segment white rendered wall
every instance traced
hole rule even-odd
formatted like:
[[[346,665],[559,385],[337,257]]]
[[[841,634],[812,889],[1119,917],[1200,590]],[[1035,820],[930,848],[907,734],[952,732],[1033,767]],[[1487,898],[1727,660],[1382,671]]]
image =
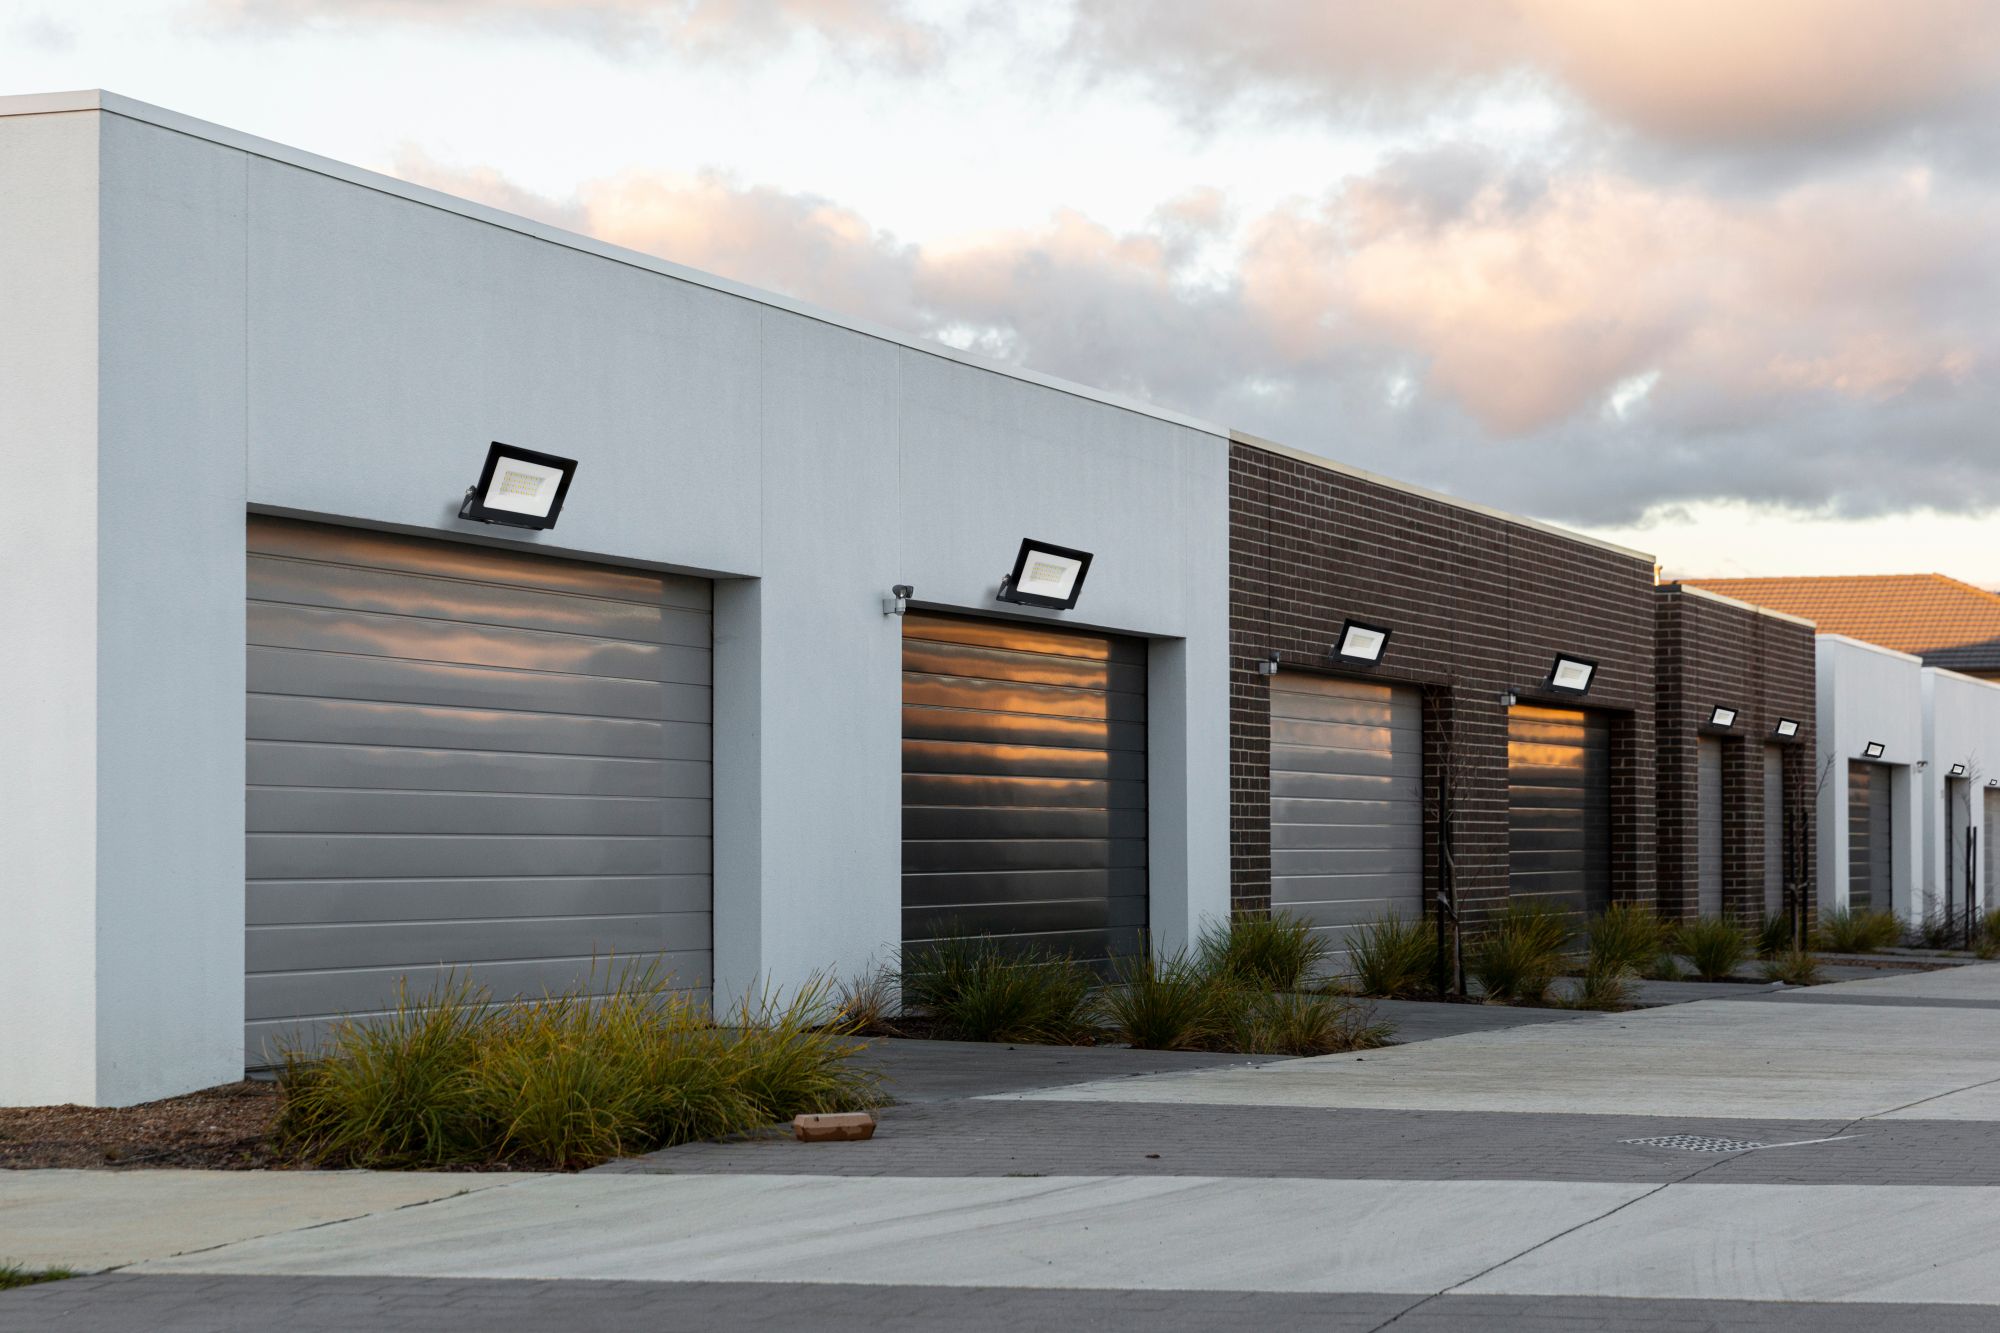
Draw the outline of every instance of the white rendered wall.
[[[15,504],[0,529],[0,731],[0,948],[0,1094],[20,1103],[89,1102],[96,1098],[97,758],[97,402],[98,116],[75,112],[0,120],[0,467],[9,476],[34,478],[32,502]]]
[[[1822,634],[1816,641],[1818,753],[1814,779],[1820,784],[1818,806],[1818,900],[1821,911],[1838,910],[1849,902],[1847,764],[1861,757],[1868,742],[1881,742],[1885,748],[1880,762],[1891,766],[1893,910],[1906,919],[1921,920],[1924,856],[1922,791],[1915,765],[1924,758],[1922,661],[1915,657],[1840,636]]]
[[[914,583],[921,606],[997,615],[993,594],[1023,535],[1084,547],[1097,554],[1080,607],[1058,620],[1151,638],[1152,929],[1167,948],[1228,911],[1227,442],[1219,433],[816,317],[520,220],[107,97],[116,111],[74,113],[75,143],[32,148],[21,103],[0,101],[0,130],[38,176],[75,182],[68,214],[31,217],[37,251],[71,244],[68,268],[35,254],[51,322],[77,325],[70,361],[105,373],[101,430],[90,393],[44,402],[44,385],[88,382],[46,373],[0,410],[67,430],[78,458],[100,450],[118,473],[105,487],[79,462],[71,491],[52,490],[36,553],[60,549],[58,585],[10,591],[15,622],[48,627],[7,678],[79,705],[103,672],[95,710],[69,708],[75,726],[113,725],[92,769],[87,740],[33,731],[35,754],[69,770],[52,816],[76,825],[60,847],[32,849],[42,881],[105,887],[30,911],[38,940],[68,940],[41,978],[69,989],[21,1004],[16,1028],[71,1024],[100,1004],[102,1073],[61,1083],[74,1100],[133,1100],[221,1081],[239,1068],[242,979],[243,515],[256,509],[716,576],[716,985],[723,999],[887,960],[901,936],[900,622],[879,609],[892,583]],[[456,506],[493,438],[582,459],[559,528],[530,536],[457,521]],[[105,144],[103,295],[87,230],[99,123]],[[12,1076],[0,1074],[0,1101],[48,1100]],[[0,782],[31,788],[41,776],[7,761]],[[101,596],[94,636],[77,616]]]
[[[1957,810],[1959,837],[1968,825],[1981,831],[1973,861],[1974,881],[1982,909],[1992,906],[1983,901],[1984,867],[1993,850],[1985,845],[1983,816],[1986,787],[2000,776],[2000,683],[1984,681],[1934,667],[1922,671],[1926,768],[1921,776],[1924,858],[1922,910],[1941,910],[1946,898],[1947,849],[1947,781],[1953,764],[1965,764],[1967,772],[1961,791],[1970,799]],[[1954,899],[1962,890],[1962,881],[1952,887]]]

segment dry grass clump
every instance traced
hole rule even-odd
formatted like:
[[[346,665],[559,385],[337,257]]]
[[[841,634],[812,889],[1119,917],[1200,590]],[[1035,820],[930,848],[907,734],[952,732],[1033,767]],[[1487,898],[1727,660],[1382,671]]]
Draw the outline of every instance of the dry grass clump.
[[[1796,986],[1818,985],[1825,979],[1817,959],[1809,951],[1793,950],[1784,952],[1764,961],[1760,970],[1765,980]]]
[[[1088,965],[1045,949],[984,935],[949,935],[909,949],[904,956],[903,997],[907,1003],[923,1008],[935,1022],[939,1036],[963,1040],[1086,1045],[1097,1037],[1093,1011],[1098,979]]]
[[[1894,946],[1902,939],[1902,925],[1892,914],[1863,908],[1820,913],[1815,939],[1815,947],[1828,952],[1863,954]]]
[[[1687,959],[1697,977],[1706,982],[1727,979],[1750,955],[1753,944],[1743,929],[1734,922],[1717,916],[1679,924],[1673,935],[1674,952]]]
[[[1237,913],[1225,925],[1204,931],[1196,949],[1198,963],[1213,975],[1244,985],[1272,991],[1299,991],[1323,969],[1327,947],[1324,937],[1314,932],[1309,922],[1288,913],[1257,914]]]
[[[1531,900],[1513,902],[1472,943],[1468,956],[1468,969],[1489,1001],[1535,1005],[1546,1003],[1555,980],[1562,973],[1574,919],[1569,914]]]
[[[534,1001],[496,1006],[487,991],[461,979],[417,998],[401,992],[394,1010],[382,1018],[338,1023],[322,1049],[288,1048],[281,1053],[284,1104],[274,1128],[281,1146],[320,1166],[439,1167],[501,1163],[572,1169],[678,1143],[745,1132],[807,1112],[861,1109],[879,1102],[877,1077],[851,1063],[861,1048],[833,1009],[826,986],[811,982],[786,1003],[769,996],[746,1002],[719,1027],[708,1009],[650,969],[625,969],[598,995],[590,983]]]
[[[1421,918],[1411,920],[1394,913],[1388,917],[1359,927],[1350,936],[1349,961],[1353,984],[1362,994],[1391,998],[1406,998],[1430,992],[1436,984],[1437,942],[1435,928]]]

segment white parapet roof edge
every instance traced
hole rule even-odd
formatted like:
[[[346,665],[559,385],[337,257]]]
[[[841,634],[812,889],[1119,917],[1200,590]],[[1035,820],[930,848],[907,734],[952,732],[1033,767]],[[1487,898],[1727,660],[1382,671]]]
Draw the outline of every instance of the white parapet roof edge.
[[[1231,430],[1228,437],[1232,441],[1424,499],[1547,533],[1566,540],[1595,547],[1638,560],[1657,567],[1656,557],[1652,554],[1548,523],[1348,465],[1311,452],[1271,441],[1243,431]]]
[[[2000,691],[2000,680],[1976,677],[1945,667],[1925,666],[1922,673],[1927,677],[1947,677],[1956,682],[1976,686],[1986,689]]]
[[[1818,631],[1815,621],[1724,595],[1699,586],[1680,581],[1660,585],[1664,588],[1673,588],[1683,593],[1716,603],[1751,612],[1781,621],[1798,625]]]
[[[831,312],[820,307],[415,184],[99,89],[33,94],[0,95],[0,117],[99,111],[115,114],[464,217],[578,251],[696,285],[971,367],[1162,421],[1226,440],[1228,429],[1190,415],[1018,366],[989,359],[880,325]]]
[[[1923,659],[1919,656],[1896,650],[1845,635],[1829,633],[1819,633],[1817,637],[1818,642],[1825,644],[1837,644],[1892,658],[1896,658],[1922,666]]]
[[[100,111],[125,117],[596,256],[723,293],[974,368],[1155,419],[1228,441],[1243,443],[1416,496],[1657,565],[1654,555],[1350,466],[1166,408],[963,351],[901,331],[835,313],[816,306],[405,181],[99,89],[0,96],[0,117]]]

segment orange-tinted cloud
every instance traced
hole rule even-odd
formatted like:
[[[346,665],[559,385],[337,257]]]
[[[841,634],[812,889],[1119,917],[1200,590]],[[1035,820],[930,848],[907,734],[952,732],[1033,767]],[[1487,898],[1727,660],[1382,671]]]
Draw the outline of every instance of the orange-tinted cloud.
[[[1200,106],[1234,98],[1306,100],[1355,117],[1384,112],[1401,118],[1510,79],[1534,79],[1556,87],[1618,123],[1659,138],[1692,145],[1797,143],[1893,129],[1991,104],[1994,81],[2000,77],[2000,7],[1981,0],[1666,0],[1656,3],[1580,0],[1404,0],[1391,4],[1301,4],[1291,0],[1239,0],[1227,5],[1161,5],[1148,0],[1094,0],[1079,7],[1072,50],[1104,70],[1143,72],[1174,104]]]
[[[1989,313],[2000,298],[2000,203],[1988,195],[1942,198],[1924,175],[1866,175],[1735,201],[1598,170],[1538,179],[1493,168],[1473,153],[1414,156],[1231,229],[1222,201],[1205,191],[1167,202],[1144,227],[1122,232],[1062,209],[1041,226],[920,245],[903,242],[830,202],[708,176],[678,177],[635,171],[585,185],[571,201],[525,200],[527,210],[633,248],[1048,372],[1145,397],[1366,464],[1549,513],[1610,522],[1656,501],[1724,494],[1863,508],[2000,503],[2000,461],[1985,442],[2000,399],[2000,329]],[[521,209],[523,196],[491,172],[453,172],[409,157],[404,175]],[[1913,460],[1905,469],[1880,466],[1885,448]],[[1215,272],[1215,247],[1235,258]]]

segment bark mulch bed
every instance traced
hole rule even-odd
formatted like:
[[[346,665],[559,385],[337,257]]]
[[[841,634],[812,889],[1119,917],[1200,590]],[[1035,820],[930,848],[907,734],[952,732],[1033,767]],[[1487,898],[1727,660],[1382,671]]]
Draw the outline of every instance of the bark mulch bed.
[[[257,1169],[297,1165],[272,1149],[269,1132],[282,1098],[275,1084],[247,1081],[227,1084],[178,1097],[124,1108],[97,1108],[69,1105],[0,1109],[0,1168],[196,1167],[214,1169]]]

